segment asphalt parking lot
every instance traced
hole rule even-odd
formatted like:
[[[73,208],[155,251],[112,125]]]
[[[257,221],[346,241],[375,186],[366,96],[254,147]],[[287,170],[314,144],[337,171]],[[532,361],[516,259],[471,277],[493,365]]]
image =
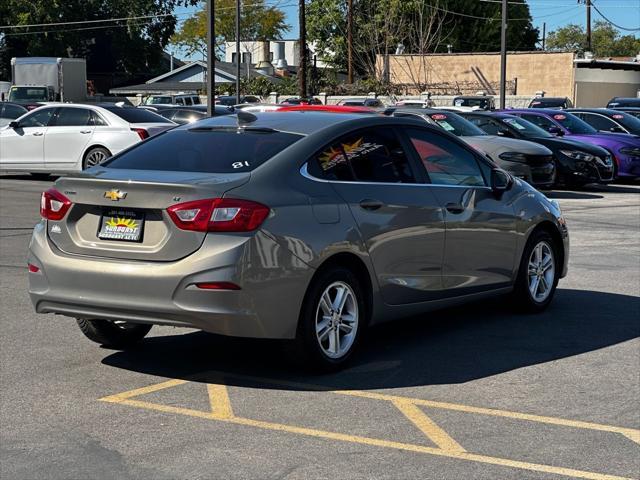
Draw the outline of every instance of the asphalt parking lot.
[[[31,229],[38,218],[39,195],[51,182],[0,175],[0,371],[0,479],[77,479],[100,478],[179,479],[232,478],[283,479],[322,478],[455,479],[640,478],[640,184],[548,193],[562,205],[571,233],[570,275],[562,281],[553,303],[543,315],[515,316],[500,299],[442,311],[380,327],[371,331],[353,366],[343,372],[322,376],[308,376],[289,365],[275,343],[221,338],[191,330],[156,327],[137,349],[126,352],[103,349],[85,339],[71,318],[35,315],[28,297],[25,258]]]

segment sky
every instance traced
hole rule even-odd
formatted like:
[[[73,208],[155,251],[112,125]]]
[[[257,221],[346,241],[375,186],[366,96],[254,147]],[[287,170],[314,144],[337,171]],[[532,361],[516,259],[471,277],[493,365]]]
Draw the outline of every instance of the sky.
[[[577,0],[526,0],[530,7],[534,26],[538,28],[542,35],[543,23],[546,23],[546,29],[547,33],[553,30],[571,23],[586,26],[586,8],[584,3],[578,4]],[[610,21],[622,27],[629,28],[640,28],[640,0],[592,0],[592,4],[597,6]],[[298,17],[297,0],[266,0],[266,4],[279,6],[285,13],[287,23],[291,26],[291,30],[283,36],[287,38],[298,38]],[[185,19],[189,13],[196,11],[199,7],[177,8],[176,13],[180,15],[179,19]],[[602,18],[592,7],[592,24]],[[622,35],[631,34],[640,38],[640,31],[633,32],[620,30]],[[488,0],[487,4],[498,0]],[[512,1],[523,1],[521,0],[508,0]],[[485,0],[476,0],[480,2]]]

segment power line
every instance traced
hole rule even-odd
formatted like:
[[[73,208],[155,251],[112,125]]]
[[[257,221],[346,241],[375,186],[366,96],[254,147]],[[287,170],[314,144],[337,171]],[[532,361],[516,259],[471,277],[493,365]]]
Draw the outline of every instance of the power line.
[[[604,15],[597,7],[592,0],[591,5],[598,14],[607,22],[613,26],[621,30],[630,31],[640,31],[640,28],[628,28],[620,26],[613,22]]]

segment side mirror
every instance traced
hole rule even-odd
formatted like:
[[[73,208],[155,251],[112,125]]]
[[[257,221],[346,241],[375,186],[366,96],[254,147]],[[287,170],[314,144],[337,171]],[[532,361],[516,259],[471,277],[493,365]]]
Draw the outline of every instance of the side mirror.
[[[513,138],[513,134],[509,130],[505,129],[502,129],[497,131],[497,135],[502,137]]]
[[[15,121],[12,121],[8,124],[9,128],[16,129],[20,128],[20,126],[19,122]]]
[[[626,133],[622,128],[618,126],[615,126],[610,128],[610,131],[614,133]]]
[[[548,132],[556,136],[563,136],[564,134],[563,130],[560,128],[556,126],[552,126],[548,128]]]
[[[512,182],[511,178],[508,173],[500,169],[496,168],[491,171],[491,187],[494,192],[499,193],[509,190],[511,186]]]

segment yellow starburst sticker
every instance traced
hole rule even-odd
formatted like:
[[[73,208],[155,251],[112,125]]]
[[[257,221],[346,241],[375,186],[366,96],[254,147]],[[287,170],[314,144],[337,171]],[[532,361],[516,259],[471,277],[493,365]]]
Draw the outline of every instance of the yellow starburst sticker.
[[[113,228],[122,227],[132,229],[136,229],[138,225],[134,219],[117,217],[115,218],[111,218],[105,223],[110,227],[115,227]]]

